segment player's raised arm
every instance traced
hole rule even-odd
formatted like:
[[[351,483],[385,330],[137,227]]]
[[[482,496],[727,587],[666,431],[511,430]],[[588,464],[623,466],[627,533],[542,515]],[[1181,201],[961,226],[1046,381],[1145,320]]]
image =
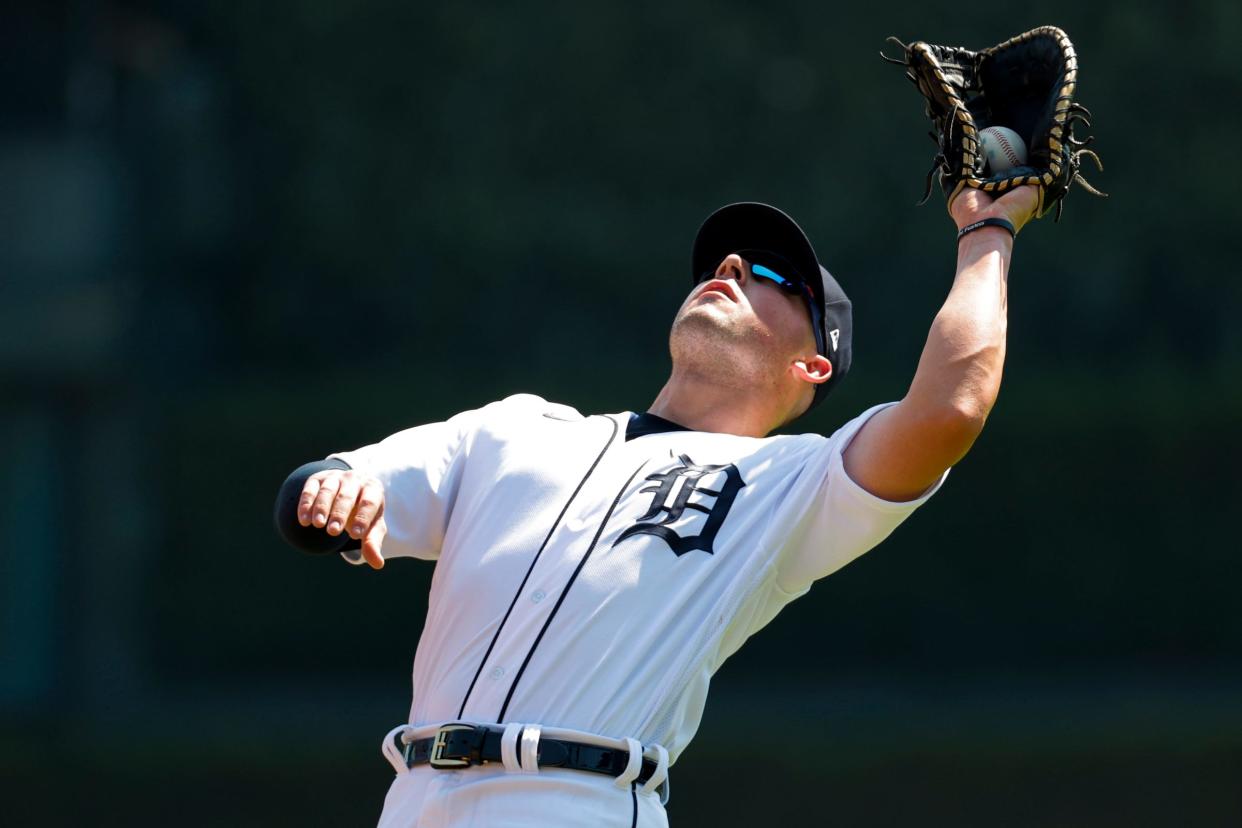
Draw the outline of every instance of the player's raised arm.
[[[1007,276],[1013,249],[1013,237],[1004,227],[985,224],[964,234],[959,240],[956,276],[947,299],[933,323],[909,391],[899,403],[876,414],[860,431],[844,453],[845,468],[853,480],[876,496],[895,501],[915,499],[937,481],[949,467],[961,459],[976,440],[998,395],[1006,347],[1007,305]],[[959,231],[989,219],[1003,219],[1018,229],[1032,216],[1039,196],[1035,187],[1024,186],[996,200],[976,189],[967,190],[954,200],[949,210]]]

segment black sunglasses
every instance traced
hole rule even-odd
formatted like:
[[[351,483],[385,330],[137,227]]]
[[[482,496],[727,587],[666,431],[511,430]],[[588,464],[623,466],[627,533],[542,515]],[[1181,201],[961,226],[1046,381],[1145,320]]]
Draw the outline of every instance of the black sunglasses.
[[[823,330],[823,311],[816,299],[813,291],[809,284],[798,276],[789,263],[774,254],[757,250],[741,250],[736,252],[749,264],[751,272],[754,276],[774,284],[783,291],[791,295],[800,296],[806,304],[811,316],[813,331],[818,351],[821,355],[827,353]],[[715,277],[714,273],[705,273],[699,282]],[[793,276],[782,275],[781,270]]]

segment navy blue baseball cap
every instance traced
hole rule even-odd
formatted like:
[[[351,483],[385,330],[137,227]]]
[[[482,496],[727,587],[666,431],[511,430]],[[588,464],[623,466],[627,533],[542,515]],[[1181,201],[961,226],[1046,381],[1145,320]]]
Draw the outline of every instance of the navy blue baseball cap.
[[[708,274],[714,273],[720,262],[731,253],[747,250],[758,250],[772,253],[790,263],[795,271],[794,275],[809,286],[822,312],[820,329],[814,332],[820,353],[831,361],[833,368],[831,379],[815,387],[814,397],[807,411],[820,403],[845,377],[852,362],[852,304],[834,277],[821,264],[807,236],[790,216],[773,206],[757,202],[742,202],[727,205],[717,210],[706,219],[697,233],[692,250],[692,279],[696,285]]]

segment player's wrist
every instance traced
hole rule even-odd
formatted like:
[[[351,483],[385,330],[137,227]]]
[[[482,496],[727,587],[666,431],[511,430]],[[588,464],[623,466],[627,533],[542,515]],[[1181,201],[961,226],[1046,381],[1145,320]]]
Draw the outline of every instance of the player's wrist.
[[[958,271],[968,263],[995,255],[1007,260],[1013,255],[1014,239],[1005,229],[997,227],[985,227],[959,238],[956,243],[956,254]]]
[[[1016,236],[1018,229],[1014,222],[1004,217],[989,216],[975,219],[958,225],[957,241],[959,245],[966,239],[972,236],[979,235],[986,238],[1004,238],[1012,242]]]

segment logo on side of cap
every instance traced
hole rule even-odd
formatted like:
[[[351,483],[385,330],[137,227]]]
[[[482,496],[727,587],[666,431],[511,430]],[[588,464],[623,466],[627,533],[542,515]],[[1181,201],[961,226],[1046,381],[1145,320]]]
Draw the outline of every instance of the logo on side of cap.
[[[837,352],[840,333],[840,328],[834,328],[829,333],[832,345],[833,351]]]

